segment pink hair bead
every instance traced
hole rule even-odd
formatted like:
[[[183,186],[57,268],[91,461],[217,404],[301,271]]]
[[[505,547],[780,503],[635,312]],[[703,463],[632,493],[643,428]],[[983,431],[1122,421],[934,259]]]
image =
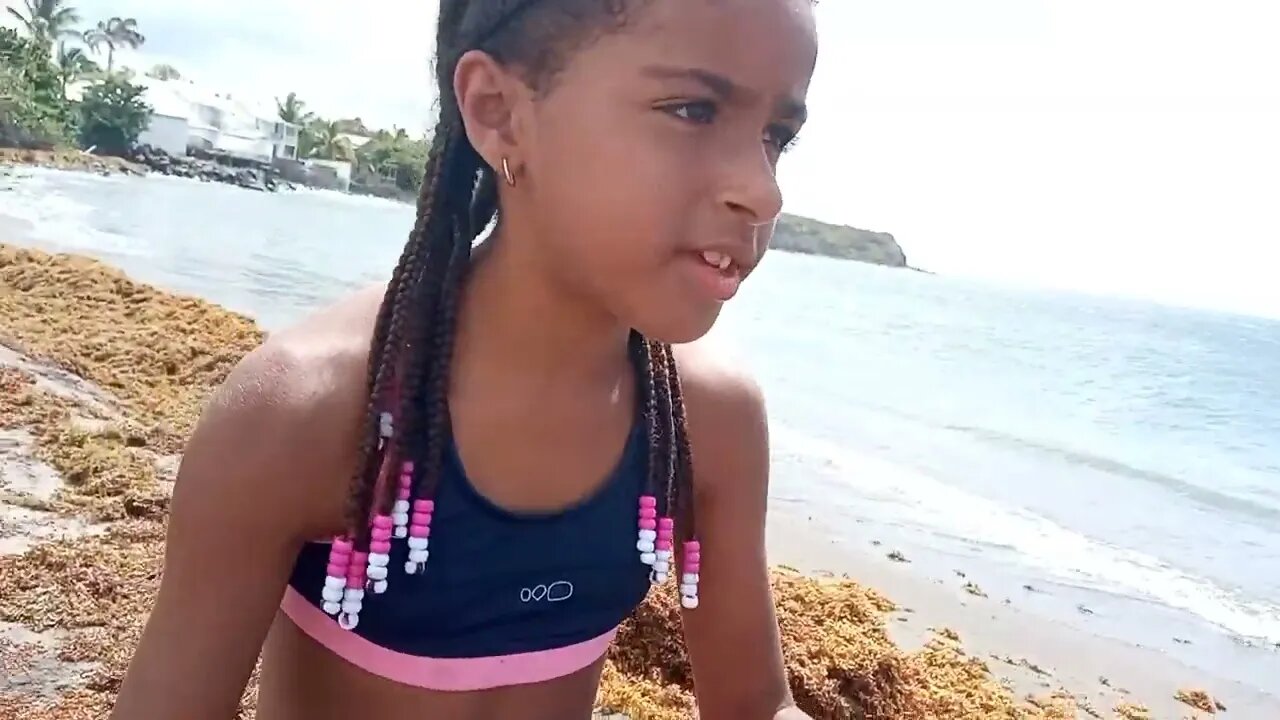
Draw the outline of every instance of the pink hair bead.
[[[350,555],[353,550],[353,544],[351,541],[344,538],[336,538],[332,541],[331,550],[331,554]]]
[[[700,553],[694,552],[695,553],[690,553],[686,551],[684,554],[683,561],[687,564],[692,563],[696,564],[696,563],[700,562]]]
[[[354,576],[348,575],[347,580],[346,587],[350,589],[363,589],[365,582],[363,575],[359,576]]]
[[[348,566],[344,564],[329,563],[326,569],[326,575],[329,577],[338,577],[336,578],[346,577],[348,573]]]
[[[669,517],[663,517],[659,519],[659,525],[661,529],[668,531],[672,531],[674,528],[674,520]]]
[[[432,514],[428,513],[416,512],[412,514],[411,522],[415,525],[420,525],[427,526],[431,524],[432,518]]]
[[[406,488],[411,487],[412,483],[412,475],[408,474],[402,474],[399,479],[399,486],[402,488]]]
[[[656,522],[652,519],[641,519],[639,522],[639,528],[647,530],[654,530],[656,527]]]
[[[415,466],[413,461],[404,461],[402,464],[402,473],[411,475],[414,472]]]
[[[700,543],[695,540],[692,540],[685,542],[684,547],[685,551],[689,553],[696,553],[700,551]]]
[[[434,510],[434,501],[429,499],[419,499],[414,502],[413,507],[413,511],[416,513],[432,513]]]
[[[645,507],[640,509],[639,516],[642,519],[656,519],[657,515],[656,508],[649,508]]]
[[[391,549],[391,543],[387,540],[376,540],[371,543],[370,548],[373,553],[384,554],[389,554]]]
[[[407,501],[410,500],[412,492],[411,488],[405,487],[401,487],[397,493],[397,500]]]
[[[392,530],[388,528],[377,527],[373,529],[371,537],[373,541],[377,542],[388,541],[392,538]],[[375,552],[380,552],[376,550],[372,550]]]
[[[656,497],[649,495],[640,496],[639,502],[640,508],[657,508],[657,501]]]
[[[392,517],[386,515],[378,515],[373,520],[372,524],[374,528],[380,528],[389,529],[393,527]]]
[[[410,537],[426,538],[430,537],[431,533],[430,525],[415,525],[410,526]]]
[[[673,550],[671,541],[668,539],[660,539],[656,542],[655,546],[657,550],[668,551]]]
[[[698,574],[700,567],[700,562],[692,562],[686,561],[683,568],[683,572],[687,574]]]
[[[368,552],[353,552],[350,557],[350,565],[351,571],[357,571],[363,574],[363,567],[367,564],[368,556]]]

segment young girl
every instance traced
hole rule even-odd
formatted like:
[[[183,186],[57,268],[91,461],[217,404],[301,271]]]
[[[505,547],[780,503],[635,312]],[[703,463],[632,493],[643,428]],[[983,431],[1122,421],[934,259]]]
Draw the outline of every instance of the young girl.
[[[259,719],[587,719],[613,632],[656,582],[678,584],[702,719],[803,718],[790,699],[770,592],[764,542],[769,450],[764,409],[757,387],[696,344],[763,255],[781,205],[774,167],[801,125],[817,44],[809,0],[442,0],[437,44],[440,112],[413,231],[388,285],[348,299],[272,338],[241,362],[211,402],[187,449],[174,497],[163,583],[113,715],[118,720],[228,720],[262,650]]]

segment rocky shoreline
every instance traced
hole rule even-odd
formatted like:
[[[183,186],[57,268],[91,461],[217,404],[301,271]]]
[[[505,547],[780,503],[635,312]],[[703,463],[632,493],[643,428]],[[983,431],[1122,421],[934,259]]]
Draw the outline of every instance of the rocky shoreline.
[[[107,714],[149,610],[162,561],[165,513],[182,446],[206,397],[244,353],[259,343],[263,332],[250,320],[209,303],[148,288],[95,261],[0,246],[0,453],[0,620],[0,719],[102,718]],[[908,651],[892,643],[886,625],[895,604],[875,591],[847,579],[810,577],[779,567],[772,577],[788,670],[796,700],[815,718],[866,718],[870,720],[1073,718],[1077,711],[1068,694],[1022,699],[1004,686],[981,659],[968,655],[954,633],[941,629],[923,648]],[[599,697],[599,707],[640,719],[673,720],[693,715],[692,677],[681,638],[679,611],[670,588],[655,592],[621,630],[609,656]],[[245,695],[242,717],[252,717],[253,687]]]
[[[296,186],[277,177],[275,173],[252,167],[232,167],[213,160],[188,156],[176,157],[149,145],[135,147],[126,157],[102,156],[79,150],[39,150],[0,148],[0,164],[16,164],[62,170],[88,172],[103,175],[121,174],[138,176],[150,173],[233,185],[252,190],[270,192],[296,189]]]

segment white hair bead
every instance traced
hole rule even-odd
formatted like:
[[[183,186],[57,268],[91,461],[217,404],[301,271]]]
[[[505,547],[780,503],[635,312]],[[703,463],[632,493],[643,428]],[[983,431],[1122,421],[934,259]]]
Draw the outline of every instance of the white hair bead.
[[[699,600],[697,596],[686,596],[688,595],[682,597],[681,602],[683,608],[692,610],[697,608],[699,604]]]
[[[656,560],[653,565],[655,571],[661,573],[667,573],[669,570],[669,562],[662,560]]]
[[[652,582],[655,584],[662,584],[666,582],[668,578],[668,573],[663,573],[653,572]]]
[[[368,563],[370,571],[374,568],[385,568],[389,563],[390,559],[389,555],[381,553],[371,553],[368,558]]]
[[[648,565],[655,565],[657,559],[655,554],[651,552],[647,552],[645,553],[641,553],[640,558],[642,563]]]
[[[409,500],[398,500],[394,503],[393,510],[393,514],[408,514],[411,510],[411,506]],[[405,523],[407,524],[408,520],[406,516]]]
[[[411,560],[406,562],[404,567],[406,574],[417,574],[419,565]]]
[[[412,550],[427,550],[429,546],[429,538],[421,537],[410,537],[408,540],[408,547]]]
[[[699,581],[699,574],[695,573],[685,573],[682,577],[682,583],[687,584],[692,584],[696,585]]]
[[[341,592],[346,586],[347,581],[345,577],[328,576],[325,580],[325,588],[337,589],[341,595]]]
[[[658,559],[668,563],[672,557],[672,550],[658,550],[657,553]]]
[[[407,525],[397,525],[394,530],[393,536],[398,539],[403,539],[408,537],[409,531]]]
[[[642,553],[654,553],[655,547],[654,542],[641,539],[637,543],[636,548]]]
[[[416,564],[421,564],[427,562],[429,555],[429,551],[425,549],[410,549],[408,556],[410,561]]]
[[[698,587],[696,583],[682,583],[680,586],[681,593],[686,596],[696,596],[698,592]]]
[[[346,588],[344,595],[344,600],[351,601],[362,601],[365,596],[365,592],[363,588]]]
[[[339,625],[345,630],[354,630],[358,625],[358,613],[349,613],[343,612],[339,617]]]
[[[323,603],[323,608],[324,612],[330,615],[336,615],[341,612],[341,606],[340,602],[334,601],[327,601]]]
[[[388,588],[388,581],[384,579],[385,580],[378,580],[374,582],[373,590],[375,594],[381,594],[385,593]]]
[[[387,566],[371,566],[367,572],[367,577],[372,580],[377,581],[387,580],[388,572]]]
[[[362,609],[362,600],[344,600],[341,604],[341,609],[343,613],[350,614],[358,614]]]
[[[652,542],[656,541],[657,537],[656,531],[652,530],[645,530],[643,529],[638,531],[638,536],[640,540]]]
[[[340,588],[330,587],[326,586],[322,592],[322,598],[327,603],[334,603],[341,602],[344,597],[344,591]]]

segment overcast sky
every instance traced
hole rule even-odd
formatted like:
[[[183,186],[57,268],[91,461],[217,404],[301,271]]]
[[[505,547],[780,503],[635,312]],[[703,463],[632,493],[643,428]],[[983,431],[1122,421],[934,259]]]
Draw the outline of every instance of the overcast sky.
[[[811,93],[812,121],[780,170],[788,211],[895,234],[914,264],[938,271],[1030,284],[1153,297],[1168,301],[1280,315],[1280,41],[1280,2],[1259,0],[823,0],[818,11],[822,43],[819,69]],[[430,108],[429,63],[436,3],[429,0],[382,0],[376,4],[344,0],[76,0],[87,21],[111,15],[135,16],[148,40],[143,52],[123,58],[136,68],[167,61],[188,76],[229,91],[267,99],[295,91],[323,115],[362,116],[369,124],[423,129]]]

